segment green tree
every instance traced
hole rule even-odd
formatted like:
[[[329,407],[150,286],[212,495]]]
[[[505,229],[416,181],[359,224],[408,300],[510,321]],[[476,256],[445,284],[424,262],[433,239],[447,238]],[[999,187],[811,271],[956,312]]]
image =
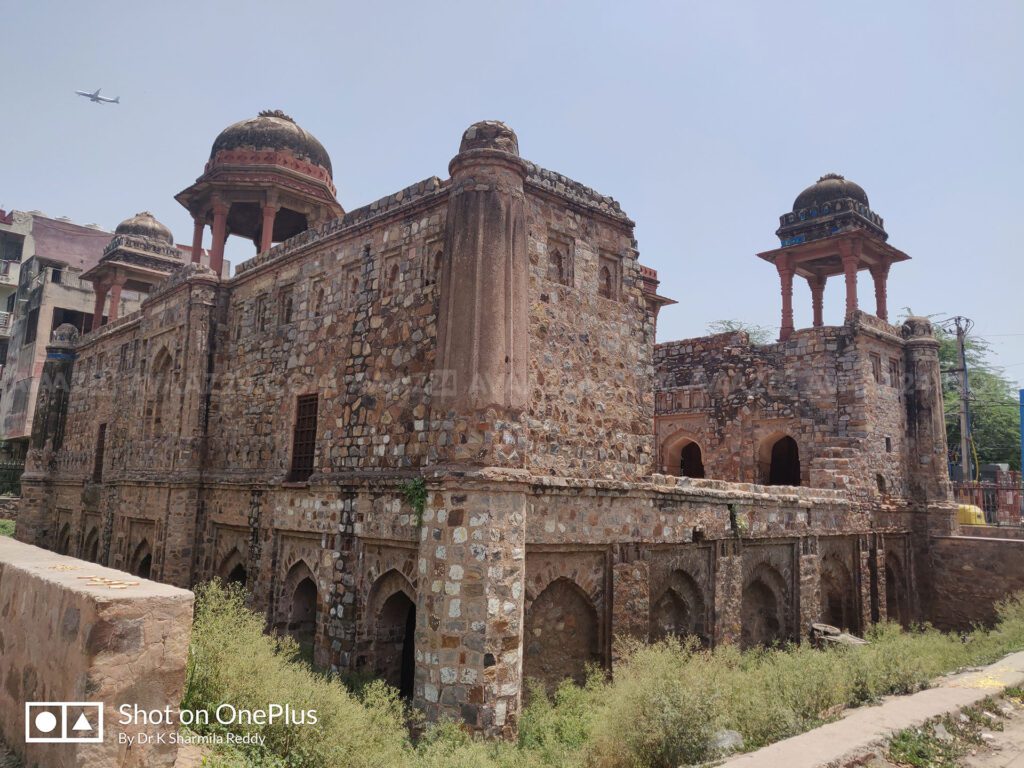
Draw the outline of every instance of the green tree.
[[[1021,466],[1020,447],[1021,425],[1017,389],[998,366],[992,363],[990,345],[982,337],[968,336],[965,346],[971,396],[970,405],[973,446],[977,464],[994,463],[1008,463],[1012,469],[1019,470]],[[947,440],[952,455],[959,458],[960,433],[959,412],[960,387],[958,346],[955,334],[936,325],[935,333],[940,343],[939,354],[943,377]]]
[[[716,334],[736,332],[746,332],[752,344],[767,344],[773,341],[773,331],[769,328],[733,319],[725,319],[709,322],[705,327],[710,334]]]

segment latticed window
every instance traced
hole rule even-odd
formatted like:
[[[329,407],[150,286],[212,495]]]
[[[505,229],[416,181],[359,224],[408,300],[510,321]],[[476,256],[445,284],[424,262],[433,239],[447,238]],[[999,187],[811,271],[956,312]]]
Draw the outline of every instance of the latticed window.
[[[317,428],[318,394],[298,396],[297,403],[291,469],[288,479],[292,481],[302,481],[308,479],[314,471],[315,443]]]

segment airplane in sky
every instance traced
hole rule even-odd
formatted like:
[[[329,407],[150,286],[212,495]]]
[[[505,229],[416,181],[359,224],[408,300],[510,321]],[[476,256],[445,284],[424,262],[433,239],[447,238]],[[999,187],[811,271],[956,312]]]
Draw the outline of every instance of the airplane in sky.
[[[101,89],[98,89],[94,92],[76,91],[76,94],[88,98],[95,103],[108,103],[119,104],[119,96],[112,98],[104,97],[100,95]]]

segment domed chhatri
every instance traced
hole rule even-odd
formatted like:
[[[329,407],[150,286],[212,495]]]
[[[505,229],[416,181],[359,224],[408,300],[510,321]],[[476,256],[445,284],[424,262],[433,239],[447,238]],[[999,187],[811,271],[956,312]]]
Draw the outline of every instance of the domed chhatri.
[[[829,173],[820,177],[817,182],[806,188],[796,197],[791,211],[780,216],[780,226],[776,233],[783,246],[794,245],[821,239],[856,229],[868,230],[882,239],[887,239],[883,219],[870,209],[868,196],[861,186],[836,173]]]
[[[210,161],[214,162],[219,152],[240,149],[257,150],[289,150],[298,158],[322,167],[333,177],[332,165],[327,151],[314,136],[302,128],[289,116],[280,110],[263,110],[256,117],[237,122],[226,128],[218,135],[211,148]]]
[[[194,261],[201,255],[204,229],[211,226],[210,267],[218,275],[223,272],[224,241],[230,234],[252,241],[258,253],[266,253],[272,246],[328,221],[340,218],[345,213],[336,197],[331,160],[324,145],[281,110],[264,110],[255,117],[239,121],[222,130],[214,141],[202,175],[190,186],[176,195],[176,199],[191,213],[194,223],[192,252]]]
[[[830,173],[824,175],[814,184],[810,186],[798,195],[793,205],[793,211],[798,212],[803,209],[821,207],[825,204],[845,199],[851,199],[869,208],[868,198],[862,187],[839,174]]]
[[[459,153],[477,149],[487,149],[500,151],[519,157],[518,139],[514,131],[507,125],[500,121],[488,120],[474,123],[463,134],[459,149]]]
[[[169,228],[160,222],[148,210],[137,214],[121,222],[115,229],[115,235],[123,235],[148,238],[167,245],[174,245],[173,237]]]

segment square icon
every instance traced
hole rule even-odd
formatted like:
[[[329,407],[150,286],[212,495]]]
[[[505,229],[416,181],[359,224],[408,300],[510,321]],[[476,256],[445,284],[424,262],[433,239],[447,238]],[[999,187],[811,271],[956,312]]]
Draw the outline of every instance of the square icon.
[[[27,702],[25,706],[25,743],[98,743],[103,741],[103,703],[85,702]]]

